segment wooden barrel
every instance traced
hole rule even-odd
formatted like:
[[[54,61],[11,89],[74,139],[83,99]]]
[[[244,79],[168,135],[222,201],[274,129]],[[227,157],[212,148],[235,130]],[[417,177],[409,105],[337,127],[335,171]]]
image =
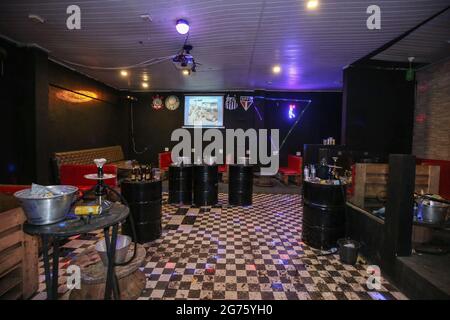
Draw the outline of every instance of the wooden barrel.
[[[81,284],[79,289],[73,289],[70,294],[70,300],[99,300],[104,298],[105,285],[106,281],[106,269],[94,247],[90,247],[78,255],[71,261],[71,265],[75,265],[81,268]],[[137,253],[133,261],[124,266],[119,266],[115,267],[115,272],[118,283],[121,300],[133,300],[138,298],[145,287],[146,281],[145,274],[138,269],[145,263],[146,251],[142,245],[137,245]],[[130,260],[133,255],[133,245],[132,243],[127,254],[126,261]]]
[[[194,204],[197,206],[209,206],[217,204],[218,200],[218,165],[195,165],[193,170],[194,184]]]
[[[133,218],[137,235],[136,241],[142,244],[156,239],[160,237],[162,232],[162,226],[161,222],[162,212],[162,184],[160,180],[145,181],[135,182],[136,181],[125,180],[121,185],[122,194],[128,203],[130,209],[130,213]],[[126,222],[122,227],[122,233],[133,237],[129,218]]]
[[[302,238],[304,242],[312,247],[319,249],[328,249],[336,246],[337,240],[345,236],[345,186],[339,185],[326,185],[304,181],[303,188],[303,207]]]
[[[228,201],[230,205],[243,206],[247,206],[252,205],[253,187],[253,166],[250,165],[234,164],[229,166],[229,174],[228,197]]]
[[[187,165],[179,166],[171,165],[169,168],[169,195],[168,199],[169,203],[176,204],[192,204],[192,176],[193,170],[191,165]]]

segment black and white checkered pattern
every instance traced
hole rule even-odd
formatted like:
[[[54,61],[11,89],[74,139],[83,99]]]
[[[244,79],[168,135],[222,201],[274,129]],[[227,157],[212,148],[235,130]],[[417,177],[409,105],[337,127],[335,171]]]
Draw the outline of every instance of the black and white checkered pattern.
[[[300,195],[266,194],[254,194],[252,207],[231,207],[227,205],[227,194],[220,194],[218,206],[197,208],[186,206],[163,205],[163,233],[160,239],[145,245],[147,252],[146,262],[142,269],[147,278],[146,286],[139,299],[334,299],[342,300],[353,299],[407,299],[404,295],[383,279],[381,289],[377,291],[370,291],[365,284],[367,279],[366,265],[359,263],[354,266],[341,264],[337,255],[321,255],[301,241],[302,204]],[[94,244],[103,235],[99,232],[72,238],[62,249],[60,286],[59,291],[63,298],[67,290],[65,283],[65,269],[74,256]],[[35,299],[45,298],[45,290],[43,271],[41,262],[41,285]]]

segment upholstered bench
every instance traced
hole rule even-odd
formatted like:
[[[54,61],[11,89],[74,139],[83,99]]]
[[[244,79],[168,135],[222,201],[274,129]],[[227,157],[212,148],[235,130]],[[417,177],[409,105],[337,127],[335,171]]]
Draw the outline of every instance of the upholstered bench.
[[[55,152],[54,157],[55,171],[57,180],[60,181],[60,173],[61,165],[92,165],[94,159],[100,158],[104,158],[107,160],[107,164],[111,164],[115,165],[119,167],[125,167],[125,158],[121,145],[107,147],[72,151],[62,152]]]

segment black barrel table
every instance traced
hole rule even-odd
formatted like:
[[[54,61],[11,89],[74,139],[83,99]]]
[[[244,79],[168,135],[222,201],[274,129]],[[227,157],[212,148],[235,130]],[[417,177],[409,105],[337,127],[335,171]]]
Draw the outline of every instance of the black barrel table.
[[[192,204],[192,179],[193,169],[192,165],[175,165],[173,164],[169,166],[169,195],[168,199],[169,203],[174,204]]]
[[[235,164],[229,164],[229,174],[228,197],[228,201],[230,205],[239,206],[248,206],[252,205],[253,187],[253,165]]]
[[[211,206],[217,204],[218,200],[218,165],[194,165],[193,171],[194,189],[194,202],[195,206]]]
[[[305,181],[303,183],[303,211],[302,234],[302,238],[304,242],[314,248],[325,250],[336,246],[337,240],[345,236],[345,219],[346,189],[344,185],[339,185],[323,184]]]
[[[161,180],[141,181],[124,180],[121,185],[121,191],[123,196],[129,205],[130,211],[134,221],[137,239],[135,240],[140,244],[155,240],[161,236],[162,230],[161,217],[162,219],[162,185]],[[133,236],[130,222],[128,221],[122,226],[122,233],[131,236]]]

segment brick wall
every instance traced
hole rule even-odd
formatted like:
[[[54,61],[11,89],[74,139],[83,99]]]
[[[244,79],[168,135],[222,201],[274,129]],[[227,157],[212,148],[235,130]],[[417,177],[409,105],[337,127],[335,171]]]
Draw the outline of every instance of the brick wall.
[[[450,59],[445,60],[427,67],[417,72],[417,87],[415,113],[413,145],[413,154],[420,158],[444,160],[450,160]]]

